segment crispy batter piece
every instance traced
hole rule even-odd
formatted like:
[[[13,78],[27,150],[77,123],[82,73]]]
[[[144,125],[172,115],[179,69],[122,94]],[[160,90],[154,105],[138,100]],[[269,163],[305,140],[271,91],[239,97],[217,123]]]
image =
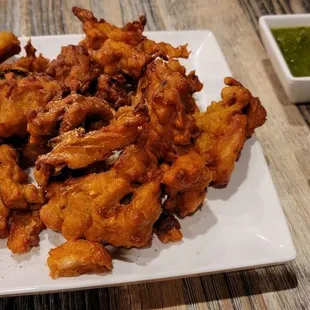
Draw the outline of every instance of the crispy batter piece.
[[[33,46],[30,39],[24,47],[26,55],[18,59],[12,63],[6,64],[2,64],[0,67],[0,71],[6,73],[13,73],[13,77],[20,75],[26,76],[30,73],[44,73],[49,63],[49,59],[45,58],[41,53],[37,58],[36,54],[36,50]]]
[[[83,240],[72,241],[68,241],[62,245],[54,249],[50,250],[47,262],[50,269],[50,276],[54,279],[61,277],[72,277],[87,273],[103,273],[112,270],[112,259],[108,251],[99,243]]]
[[[88,175],[80,178],[70,179],[62,183],[52,183],[47,188],[49,202],[40,210],[40,217],[47,227],[57,231],[61,231],[66,239],[71,240],[82,238],[98,242],[106,242],[117,247],[122,246],[127,248],[145,246],[151,239],[154,224],[161,212],[160,201],[160,181],[156,174],[157,165],[152,155],[133,145],[122,154],[111,170],[101,173]]]
[[[130,92],[133,90],[133,86],[129,84],[124,76],[120,74],[112,76],[105,74],[101,74],[98,79],[98,83],[96,91],[95,96],[101,98],[105,100],[110,104],[112,108],[116,109],[116,110],[122,106],[130,105],[130,101],[129,96]]]
[[[99,130],[87,133],[81,128],[66,133],[52,140],[55,146],[51,152],[40,157],[36,163],[36,180],[41,186],[45,186],[50,175],[60,171],[64,166],[74,169],[83,168],[95,162],[102,161],[108,158],[112,153],[112,151],[119,150],[130,144],[135,143],[140,133],[140,126],[143,125],[146,119],[143,114],[133,114],[131,107],[122,107],[111,124]]]
[[[183,235],[181,231],[181,226],[179,222],[172,213],[167,212],[163,211],[154,226],[154,231],[157,235],[161,242],[165,243],[182,241]]]
[[[190,53],[187,49],[187,44],[176,47],[176,48],[169,44],[164,42],[160,42],[158,43],[152,40],[144,38],[140,44],[137,47],[141,49],[148,55],[154,56],[155,55],[172,58],[188,58]]]
[[[29,208],[33,204],[43,204],[45,200],[43,190],[36,187],[32,184],[29,184],[27,174],[21,170],[17,163],[17,155],[14,149],[7,145],[0,145],[0,196],[2,201],[6,207],[13,209],[24,209]]]
[[[11,211],[11,209],[7,207],[3,204],[2,200],[0,198],[0,239],[4,239],[8,237],[9,233],[9,218]]]
[[[28,116],[28,124],[27,128],[30,135],[30,143],[35,144],[40,144],[46,140],[69,131],[79,126],[86,121],[87,117],[92,117],[96,119],[108,122],[114,117],[114,111],[105,100],[94,97],[86,97],[76,94],[72,94],[60,100],[51,101],[43,108],[34,112]]]
[[[80,44],[87,47],[91,57],[95,62],[99,64],[105,73],[111,75],[122,73],[129,75],[135,78],[140,78],[147,63],[159,56],[165,58],[182,57],[186,58],[190,55],[187,49],[187,44],[176,48],[167,43],[162,42],[158,43],[148,39],[142,34],[146,20],[143,16],[137,21],[127,24],[122,29],[110,24],[104,20],[97,20],[91,12],[80,8],[75,7],[71,10],[83,22],[83,29],[86,34],[86,37]]]
[[[191,143],[191,139],[196,137],[199,133],[196,125],[192,116],[186,113],[188,105],[192,105],[191,96],[194,91],[192,84],[184,74],[185,70],[180,64],[175,61],[166,63],[160,59],[151,63],[148,67],[144,76],[140,79],[136,96],[132,99],[135,107],[147,106],[150,117],[150,122],[146,136],[146,148],[153,152],[157,157],[161,157],[168,161],[171,161],[184,152],[184,147],[188,147]]]
[[[176,213],[181,217],[183,217],[196,211],[198,207],[202,204],[206,196],[206,189],[209,185],[212,179],[212,174],[206,167],[206,163],[203,157],[194,151],[190,151],[188,154],[178,157],[168,169],[164,173],[162,183],[165,185],[168,197],[163,206],[167,210]]]
[[[142,72],[146,65],[152,58],[142,50],[134,47],[126,43],[119,41],[114,41],[108,38],[98,50],[90,51],[90,55],[94,62],[96,62],[102,69],[105,74],[112,75],[120,74],[120,73],[129,75],[137,79],[141,76]]]
[[[9,32],[0,32],[0,63],[17,54],[21,51],[20,44],[20,43],[17,37],[13,34]]]
[[[146,19],[145,16],[141,16],[138,21],[126,24],[124,27],[120,28],[110,24],[102,19],[98,21],[90,11],[81,8],[73,7],[72,12],[83,22],[83,29],[87,37],[80,43],[89,49],[96,50],[100,49],[108,39],[118,42],[122,42],[128,45],[135,47],[150,56],[154,55],[158,55],[166,57],[176,58],[181,57],[186,58],[190,55],[187,49],[187,44],[176,48],[169,44],[164,42],[157,43],[143,36],[144,27],[146,23]]]
[[[27,135],[27,114],[37,110],[45,106],[50,100],[57,99],[61,99],[65,88],[61,83],[43,75],[31,75],[21,79],[9,81],[0,84],[0,137],[6,138],[12,136],[16,136],[23,137]]]
[[[82,46],[69,45],[61,48],[61,52],[55,60],[51,61],[45,73],[57,80],[61,81],[73,91],[77,91],[84,92],[88,90],[91,82],[95,80],[100,74],[100,70],[94,65],[92,63],[86,48]]]
[[[142,34],[146,20],[144,16],[140,17],[140,20],[132,23],[128,24],[122,28],[112,25],[102,19],[98,20],[94,17],[93,13],[87,10],[76,7],[73,7],[72,10],[73,14],[83,23],[83,29],[87,37],[79,44],[81,44],[89,49],[96,50],[100,48],[107,39],[111,39],[117,42],[123,42],[132,46],[138,45],[142,40],[144,36]]]
[[[31,248],[39,245],[39,234],[45,227],[40,219],[38,211],[13,211],[10,218],[9,229],[9,235],[7,243],[8,248],[15,254],[22,254],[27,252],[31,250]]]
[[[206,113],[198,113],[194,115],[196,122],[201,134],[195,142],[195,147],[198,151],[206,160],[208,169],[212,172],[212,185],[215,187],[222,187],[227,185],[230,179],[236,161],[239,157],[245,141],[254,131],[255,128],[262,125],[266,119],[266,111],[261,105],[259,99],[252,97],[251,93],[238,82],[232,78],[225,78],[224,83],[229,86],[222,89],[222,101],[212,103],[207,109]]]

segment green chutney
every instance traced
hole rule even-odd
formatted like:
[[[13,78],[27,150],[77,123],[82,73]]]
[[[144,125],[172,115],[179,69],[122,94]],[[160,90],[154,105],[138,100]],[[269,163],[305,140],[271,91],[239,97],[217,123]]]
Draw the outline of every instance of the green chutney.
[[[276,28],[270,29],[280,49],[289,68],[291,72],[294,77],[303,77],[310,76],[310,27],[293,27],[289,28]]]

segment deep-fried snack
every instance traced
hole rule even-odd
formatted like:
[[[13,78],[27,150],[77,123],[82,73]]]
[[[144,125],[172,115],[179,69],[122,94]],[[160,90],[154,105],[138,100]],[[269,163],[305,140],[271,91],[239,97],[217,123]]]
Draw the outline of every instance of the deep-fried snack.
[[[239,82],[229,77],[224,80],[226,85],[221,93],[222,100],[211,104],[204,113],[200,112],[193,95],[204,87],[193,70],[187,75],[185,67],[175,58],[187,58],[190,53],[185,45],[176,47],[164,42],[157,43],[144,36],[145,17],[121,27],[114,26],[102,19],[97,21],[92,12],[75,7],[71,11],[81,20],[86,37],[79,44],[62,47],[60,54],[51,62],[42,56],[36,57],[35,50],[29,41],[25,48],[27,54],[11,64],[1,64],[0,72],[0,238],[5,238],[9,233],[8,246],[14,253],[25,253],[38,244],[40,231],[46,227],[61,233],[68,241],[50,252],[48,263],[51,277],[76,276],[84,273],[105,272],[112,269],[112,258],[102,244],[126,248],[140,248],[150,244],[154,232],[163,243],[182,241],[181,226],[175,215],[182,218],[196,211],[204,203],[208,186],[222,187],[227,185],[246,139],[252,135],[255,129],[265,122],[266,112],[259,101]],[[20,49],[16,36],[0,33],[0,62],[3,53],[6,57]],[[17,151],[20,155],[24,169],[36,160],[34,173],[38,184],[44,186],[44,190],[29,183],[27,175],[18,164]],[[1,50],[1,38],[9,37],[9,52]]]
[[[89,49],[96,50],[100,49],[106,40],[110,39],[116,42],[122,42],[143,51],[148,55],[161,55],[167,57],[181,57],[186,58],[190,55],[187,49],[187,45],[185,45],[175,48],[169,44],[163,42],[157,43],[148,39],[142,34],[146,23],[146,18],[142,16],[136,21],[126,24],[124,27],[120,28],[110,24],[102,19],[98,21],[90,11],[81,8],[73,7],[72,10],[75,16],[76,16],[83,22],[83,29],[87,37],[80,43]]]
[[[10,73],[8,72],[14,73],[14,77],[19,74],[19,75],[23,74],[25,76],[32,72],[33,73],[44,73],[49,63],[49,59],[45,58],[41,53],[37,58],[36,54],[36,50],[32,45],[31,40],[29,40],[24,48],[26,53],[26,56],[24,56],[16,60],[15,62],[7,64],[2,64],[0,67],[0,71],[6,73]]]
[[[44,187],[50,175],[60,171],[63,167],[67,166],[71,169],[83,168],[95,162],[107,159],[112,153],[112,151],[119,150],[130,144],[135,143],[139,135],[141,130],[140,126],[143,125],[146,120],[145,116],[140,113],[135,114],[130,107],[122,107],[118,112],[116,119],[109,125],[99,130],[87,133],[81,128],[70,131],[52,140],[55,146],[51,152],[45,155],[40,156],[36,163],[36,179],[38,183]],[[43,173],[46,177],[42,176]]]
[[[190,53],[187,49],[187,44],[176,47],[176,48],[169,44],[164,42],[160,42],[158,43],[152,40],[145,38],[144,38],[140,44],[139,42],[138,48],[142,49],[147,55],[150,55],[155,56],[153,55],[163,56],[165,59],[168,55],[168,57],[173,58],[188,58],[188,57]]]
[[[183,235],[181,231],[181,226],[179,222],[172,213],[166,212],[168,211],[163,211],[154,226],[154,231],[160,240],[160,241],[164,243],[175,242],[181,241],[183,237]]]
[[[112,76],[105,74],[101,74],[98,79],[98,83],[96,91],[95,96],[101,98],[105,100],[115,109],[117,109],[122,106],[126,105],[130,105],[129,94],[133,87],[129,84],[124,76],[120,74]]]
[[[166,169],[163,176],[162,182],[165,186],[168,197],[164,203],[163,207],[168,211],[176,213],[181,217],[183,217],[196,211],[196,210],[203,202],[206,196],[206,190],[212,179],[212,174],[206,167],[206,162],[203,157],[194,151],[190,151],[189,153],[181,156],[176,159],[169,168]]]
[[[258,127],[262,126],[266,120],[267,113],[263,106],[262,106],[260,101],[259,98],[251,96],[251,98],[248,104],[245,108],[243,112],[243,113],[247,115],[246,135],[248,139],[252,134],[253,134],[255,129]],[[234,86],[244,88],[244,86],[238,81],[231,77],[227,77],[224,79],[224,83],[229,86]],[[232,95],[228,92],[223,94],[224,96],[228,96],[223,98],[223,100],[229,100]]]
[[[97,20],[94,16],[92,12],[75,7],[71,10],[83,22],[83,29],[86,34],[86,37],[80,44],[87,47],[89,53],[92,59],[101,66],[104,73],[111,75],[122,73],[129,75],[135,78],[140,78],[147,63],[159,56],[164,58],[171,57],[182,57],[186,58],[190,55],[187,49],[187,44],[176,48],[167,43],[162,42],[158,43],[148,39],[142,34],[146,20],[144,16],[140,17],[139,21],[127,24],[122,29],[110,24],[104,20]]]
[[[176,66],[176,61],[166,63],[162,60],[158,59],[150,64],[147,68],[145,75],[140,79],[136,95],[133,99],[133,104],[137,107],[146,105],[150,116],[150,125],[147,132],[146,144],[146,148],[153,152],[156,156],[161,157],[168,161],[173,160],[183,152],[185,147],[190,146],[192,138],[196,138],[199,133],[196,125],[192,116],[186,113],[186,110],[193,110],[187,108],[188,104],[192,105],[189,101],[194,90],[192,88],[193,83],[189,82],[187,77],[181,73],[181,65]]]
[[[212,172],[212,185],[215,187],[222,187],[227,185],[230,179],[236,161],[239,157],[245,141],[253,132],[255,128],[262,125],[266,119],[266,111],[261,105],[259,99],[252,97],[251,93],[238,82],[231,78],[225,78],[224,83],[229,86],[222,89],[222,101],[212,103],[207,109],[205,113],[198,113],[194,115],[196,122],[201,134],[195,141],[195,147],[198,151],[206,160],[208,169]]]
[[[17,37],[13,34],[9,32],[0,32],[0,63],[17,54],[21,51],[20,44],[20,43]]]
[[[30,134],[30,143],[35,144],[40,144],[48,139],[64,133],[73,129],[84,123],[89,115],[97,120],[110,121],[114,115],[114,110],[110,108],[109,104],[102,99],[94,97],[86,97],[76,94],[72,94],[60,100],[51,101],[43,108],[30,114],[28,117],[28,122],[27,129]]]
[[[43,204],[45,200],[43,190],[38,188],[32,184],[29,184],[28,179],[28,175],[23,171],[20,168],[17,164],[17,154],[15,150],[9,146],[4,144],[0,146],[0,196],[2,201],[6,207],[13,209],[24,209],[29,208],[33,204]]]
[[[90,55],[94,62],[96,62],[102,69],[105,74],[112,75],[120,74],[120,73],[129,75],[135,78],[139,78],[141,75],[143,70],[146,65],[151,59],[144,51],[136,48],[130,45],[120,41],[114,41],[108,38],[98,50],[90,51]]]
[[[9,235],[7,243],[8,248],[15,254],[22,254],[27,252],[31,250],[31,248],[39,245],[39,234],[45,227],[40,219],[38,211],[13,211],[10,217],[9,228]]]
[[[154,224],[161,212],[160,201],[160,179],[153,174],[154,168],[154,158],[144,150],[133,146],[128,149],[118,160],[112,169],[106,172],[84,176],[80,178],[70,179],[62,183],[51,183],[47,188],[49,202],[40,209],[40,216],[43,222],[47,227],[57,231],[61,231],[66,239],[71,240],[82,238],[98,242],[106,242],[117,247],[121,246],[127,248],[144,246],[150,241]],[[144,178],[150,178],[155,180],[149,181]],[[140,186],[140,182],[147,181]]]
[[[101,19],[99,21],[94,17],[93,13],[87,10],[76,7],[73,7],[72,10],[73,14],[80,19],[83,24],[83,30],[86,34],[86,38],[80,43],[85,46],[89,49],[96,50],[100,48],[107,39],[111,39],[117,42],[123,42],[130,45],[135,46],[139,44],[143,38],[142,32],[143,32],[146,21],[145,17],[140,17],[140,20],[132,23],[128,24],[122,28],[119,28],[106,22],[105,20]]]
[[[7,207],[3,204],[2,200],[0,198],[0,239],[4,239],[8,237],[9,231],[8,220],[9,222],[9,216],[11,212],[11,209]]]
[[[61,52],[55,60],[51,61],[45,73],[57,80],[61,81],[73,91],[78,91],[83,92],[87,91],[89,87],[91,82],[95,80],[100,74],[100,70],[92,63],[88,53],[87,49],[83,46],[68,45],[61,48]]]
[[[109,271],[112,269],[112,259],[108,251],[99,243],[83,240],[71,240],[54,249],[50,250],[47,262],[50,269],[50,276],[54,279],[61,277],[69,277],[76,276],[87,273],[101,273]]]
[[[27,114],[45,106],[50,100],[57,99],[61,99],[65,88],[61,83],[43,75],[30,75],[30,76],[20,79],[5,82],[0,85],[0,137],[5,137],[16,136],[23,137],[27,135]]]

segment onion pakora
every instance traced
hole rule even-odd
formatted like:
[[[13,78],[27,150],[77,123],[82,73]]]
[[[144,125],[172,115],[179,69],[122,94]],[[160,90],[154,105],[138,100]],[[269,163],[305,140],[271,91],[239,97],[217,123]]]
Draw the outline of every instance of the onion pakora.
[[[13,253],[22,254],[39,244],[39,233],[46,228],[61,233],[67,241],[49,252],[48,264],[51,278],[74,276],[86,273],[100,273],[112,270],[112,259],[104,245],[126,248],[142,248],[151,244],[154,232],[162,243],[181,241],[183,237],[180,223],[176,217],[183,218],[195,212],[205,201],[208,187],[223,187],[228,184],[245,142],[266,119],[266,112],[258,98],[254,97],[241,83],[230,77],[225,78],[220,102],[213,102],[203,113],[199,110],[194,95],[204,87],[193,70],[189,74],[177,58],[187,58],[190,54],[186,44],[176,47],[164,42],[155,42],[144,36],[145,17],[121,27],[115,26],[102,19],[95,18],[92,12],[74,7],[72,11],[82,23],[86,38],[77,44],[62,47],[59,55],[52,62],[40,55],[36,57],[36,51],[29,41],[25,48],[27,54],[13,63],[0,65],[0,71],[4,77],[0,85],[0,238],[8,238],[7,246]],[[0,32],[0,61],[20,51],[19,42],[12,34],[7,43],[1,41],[4,35]],[[27,175],[22,168],[34,164],[34,175],[39,187],[29,183]],[[7,51],[1,46],[8,46]]]
[[[13,34],[9,32],[0,32],[0,63],[4,62],[4,61],[13,56],[17,54],[21,51],[20,44],[20,43],[17,37]]]

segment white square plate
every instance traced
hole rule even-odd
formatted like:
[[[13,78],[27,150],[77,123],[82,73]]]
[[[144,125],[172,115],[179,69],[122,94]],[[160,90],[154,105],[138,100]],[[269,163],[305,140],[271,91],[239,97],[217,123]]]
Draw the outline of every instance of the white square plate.
[[[30,253],[19,256],[12,255],[6,247],[6,241],[0,242],[0,295],[11,295],[32,294],[125,284],[220,272],[288,262],[295,258],[296,253],[281,206],[260,146],[256,138],[252,137],[245,145],[228,187],[220,190],[209,189],[207,200],[202,208],[192,216],[180,221],[184,238],[182,242],[163,245],[155,236],[151,248],[140,250],[112,250],[114,267],[111,273],[104,275],[85,275],[75,278],[63,278],[51,280],[46,263],[49,249],[61,244],[63,240],[60,235],[48,230],[41,233],[40,247],[33,249]],[[188,69],[195,69],[204,86],[203,90],[197,97],[200,107],[204,110],[211,100],[218,100],[223,86],[223,78],[230,75],[229,69],[213,34],[208,31],[185,31],[183,32],[151,32],[146,35],[157,41],[165,41],[175,45],[187,43],[192,51],[190,59],[184,61]],[[33,37],[32,41],[35,47],[47,57],[54,58],[59,52],[61,46],[76,43],[81,39],[81,35]],[[26,38],[22,38],[22,43],[26,43]]]

